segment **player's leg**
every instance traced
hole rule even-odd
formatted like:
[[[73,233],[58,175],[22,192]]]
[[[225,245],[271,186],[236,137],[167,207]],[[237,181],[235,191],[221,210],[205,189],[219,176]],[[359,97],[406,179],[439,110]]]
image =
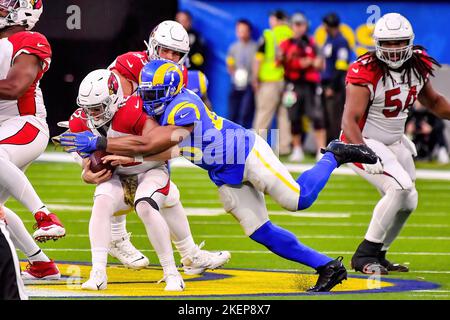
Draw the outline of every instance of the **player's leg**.
[[[418,194],[414,182],[416,178],[414,161],[412,155],[415,151],[410,149],[415,147],[404,140],[407,139],[405,136],[401,143],[397,143],[388,147],[395,154],[397,159],[412,180],[413,186],[407,196],[402,208],[397,214],[391,225],[387,230],[382,249],[379,258],[381,264],[389,271],[408,272],[408,267],[394,263],[392,263],[386,259],[386,254],[392,243],[398,236],[412,212],[417,208],[418,202]]]
[[[127,214],[120,212],[114,215],[111,220],[111,241],[110,245],[109,254],[113,257],[118,259],[125,267],[138,270],[147,267],[149,264],[149,259],[132,244],[131,239],[131,232],[128,232],[126,228],[126,220]]]
[[[148,237],[158,257],[164,273],[163,279],[166,283],[165,291],[183,291],[185,286],[184,282],[176,266],[171,241],[169,227],[159,211],[163,206],[170,189],[170,181],[168,172],[166,167],[160,167],[139,175],[139,182],[135,199],[135,210],[145,226]]]
[[[164,208],[161,209],[161,213],[168,225],[170,230],[172,240],[181,256],[181,261],[185,273],[191,275],[203,273],[206,269],[215,269],[223,266],[230,259],[231,255],[228,251],[221,251],[213,252],[202,249],[204,242],[199,245],[195,244],[190,228],[186,213],[181,203],[178,188],[171,180],[169,193],[164,204]]]
[[[58,268],[54,261],[49,259],[47,256],[39,247],[28,232],[19,216],[11,210],[9,208],[3,207],[8,225],[8,229],[10,233],[11,239],[16,247],[24,253],[29,261],[27,268],[22,273],[22,278],[29,280],[57,280],[61,276]]]
[[[358,247],[352,259],[352,266],[355,270],[370,274],[373,273],[387,273],[387,269],[380,265],[379,256],[388,232],[396,219],[412,209],[408,204],[411,197],[416,193],[413,182],[408,174],[399,162],[394,153],[386,146],[380,142],[370,139],[365,139],[365,141],[370,148],[375,151],[382,160],[384,168],[384,174],[378,174],[374,175],[366,173],[360,165],[350,164],[351,168],[382,192],[383,196],[374,208],[373,215],[364,239]]]
[[[350,159],[359,159],[368,160],[367,156],[363,153],[359,146],[349,145],[340,142],[334,141],[327,147],[327,151],[322,158],[317,162],[313,168],[302,173],[296,181],[286,168],[275,155],[269,145],[261,137],[256,136],[255,144],[246,161],[244,176],[244,181],[250,181],[258,190],[269,194],[284,208],[291,211],[303,210],[309,208],[317,198],[320,192],[325,186],[334,169],[343,163],[350,161]]]
[[[220,197],[226,211],[231,213],[239,222],[244,230],[245,234],[255,241],[263,245],[276,254],[286,259],[303,264],[315,269],[320,273],[332,269],[324,279],[321,273],[320,283],[315,287],[314,291],[327,291],[346,277],[346,272],[341,262],[333,259],[310,248],[301,243],[293,233],[272,223],[269,219],[263,192],[259,191],[250,183],[247,182],[238,186],[223,185],[219,189]]]
[[[123,201],[123,192],[121,182],[116,174],[108,181],[97,185],[94,196],[94,202],[89,223],[89,236],[91,248],[92,269],[88,280],[82,284],[82,289],[89,290],[104,290],[107,286],[107,277],[106,270],[109,247],[111,239],[111,218],[115,212],[128,209],[128,207]]]
[[[35,191],[26,176],[19,168],[24,168],[44,152],[48,142],[48,134],[22,119],[13,118],[4,122],[0,128],[0,165],[2,169],[0,172],[0,185],[11,195],[18,201],[22,203],[34,215],[37,222],[37,229],[34,234],[34,238],[39,241],[45,241],[49,239],[57,239],[65,235],[65,230],[58,218],[48,210]]]
[[[126,214],[130,212],[134,206],[135,195],[138,182],[138,175],[130,175],[128,176],[121,176],[119,177],[123,192],[123,202],[129,205],[130,209],[124,212],[116,212],[111,220],[111,240],[109,254],[122,262],[127,267],[133,269],[142,269],[149,265],[149,259],[137,249],[131,242],[131,233],[128,233],[126,229]]]

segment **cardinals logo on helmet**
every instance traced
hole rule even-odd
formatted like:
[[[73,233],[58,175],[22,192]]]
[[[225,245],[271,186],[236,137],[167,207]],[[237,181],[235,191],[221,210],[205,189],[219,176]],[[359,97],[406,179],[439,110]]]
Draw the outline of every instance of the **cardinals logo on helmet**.
[[[38,10],[42,8],[42,0],[32,0],[30,1],[32,6],[33,6],[33,9],[37,9]]]
[[[119,86],[119,84],[115,75],[113,74],[111,74],[108,80],[108,84],[109,92],[110,95],[119,93],[118,92]]]

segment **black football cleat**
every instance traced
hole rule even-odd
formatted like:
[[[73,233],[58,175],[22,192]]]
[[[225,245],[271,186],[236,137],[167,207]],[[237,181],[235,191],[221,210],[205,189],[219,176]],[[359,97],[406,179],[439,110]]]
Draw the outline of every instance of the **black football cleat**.
[[[371,275],[375,274],[386,275],[388,274],[388,270],[381,264],[378,258],[380,252],[383,245],[382,243],[374,243],[364,239],[357,249],[351,260],[351,268],[362,273]]]
[[[345,163],[361,163],[374,164],[377,162],[378,158],[374,151],[364,144],[347,144],[337,139],[329,143],[326,149],[321,148],[321,153],[329,152],[333,153],[335,158],[339,165],[339,166]]]
[[[392,263],[388,260],[386,258],[386,251],[380,251],[380,253],[378,257],[378,259],[380,263],[387,271],[392,272],[409,272],[409,268],[406,266],[394,263]]]
[[[325,265],[317,269],[317,273],[320,275],[315,285],[307,290],[307,292],[327,292],[329,291],[338,284],[342,283],[342,281],[347,279],[347,272],[342,262],[343,257],[341,256],[336,259],[331,261]]]

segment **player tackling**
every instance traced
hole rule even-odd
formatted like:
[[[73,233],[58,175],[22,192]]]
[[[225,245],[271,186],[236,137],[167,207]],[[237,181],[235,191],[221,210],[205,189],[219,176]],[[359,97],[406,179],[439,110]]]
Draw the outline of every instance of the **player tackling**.
[[[415,185],[416,176],[413,158],[416,154],[415,145],[404,135],[405,125],[409,110],[417,99],[439,117],[450,120],[450,104],[445,98],[434,90],[429,79],[433,75],[434,65],[440,66],[434,59],[427,55],[422,47],[413,45],[414,37],[413,29],[409,21],[399,13],[390,13],[385,15],[376,23],[373,35],[377,49],[362,56],[350,66],[347,76],[346,100],[342,123],[342,140],[355,144],[365,143],[378,155],[377,164],[364,164],[356,163],[350,164],[353,170],[377,188],[382,197],[374,209],[372,218],[364,239],[356,250],[351,262],[354,269],[366,274],[378,273],[385,274],[391,271],[407,272],[409,268],[398,264],[394,264],[386,259],[386,253],[400,232],[411,213],[416,209],[418,202],[418,195]]]
[[[253,132],[215,114],[208,109],[197,95],[182,87],[183,77],[179,66],[167,60],[153,60],[146,65],[141,72],[138,92],[142,100],[144,111],[155,119],[146,119],[151,129],[141,136],[132,135],[118,138],[101,138],[86,132],[76,134],[70,133],[62,134],[61,144],[83,153],[89,153],[95,150],[106,150],[112,153],[126,155],[141,155],[154,154],[149,158],[166,155],[168,159],[174,156],[170,149],[178,145],[185,157],[195,164],[207,170],[211,179],[219,188],[219,192],[226,211],[231,212],[240,223],[247,235],[255,241],[264,245],[273,252],[283,257],[309,266],[317,270],[319,278],[315,286],[309,291],[328,291],[347,277],[347,273],[340,259],[332,259],[300,243],[292,233],[273,224],[269,219],[263,192],[270,194],[280,205],[291,211],[303,210],[311,206],[325,185],[334,169],[341,164],[355,161],[376,163],[376,156],[364,145],[349,145],[334,141],[328,147],[323,157],[314,168],[304,173],[295,181],[290,174],[275,155],[269,145]]]

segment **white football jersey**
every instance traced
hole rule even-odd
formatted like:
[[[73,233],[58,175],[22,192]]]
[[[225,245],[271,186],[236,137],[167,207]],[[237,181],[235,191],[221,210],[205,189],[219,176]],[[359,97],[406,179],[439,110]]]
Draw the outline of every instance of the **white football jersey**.
[[[383,80],[383,71],[374,63],[369,63],[370,58],[363,56],[349,67],[347,74],[346,82],[367,87],[370,92],[370,100],[365,113],[359,124],[362,132],[363,137],[374,139],[383,143],[386,145],[390,145],[400,140],[404,133],[406,120],[410,109],[416,100],[419,93],[425,84],[412,72],[410,85],[406,76],[402,82],[404,72],[397,72],[394,70],[390,70],[393,80],[388,76]],[[345,142],[345,134],[341,137]],[[429,63],[427,59],[423,61]],[[424,76],[428,79],[428,74]]]
[[[24,31],[14,34],[7,38],[0,39],[0,80],[6,79],[15,59],[21,54],[28,54],[37,56],[41,62],[42,68],[34,81],[25,93],[17,100],[0,100],[0,123],[8,119],[19,116],[34,116],[45,120],[46,116],[46,111],[41,90],[39,86],[39,82],[43,75],[49,68],[51,60],[51,48],[46,38],[42,34],[35,32]]]

